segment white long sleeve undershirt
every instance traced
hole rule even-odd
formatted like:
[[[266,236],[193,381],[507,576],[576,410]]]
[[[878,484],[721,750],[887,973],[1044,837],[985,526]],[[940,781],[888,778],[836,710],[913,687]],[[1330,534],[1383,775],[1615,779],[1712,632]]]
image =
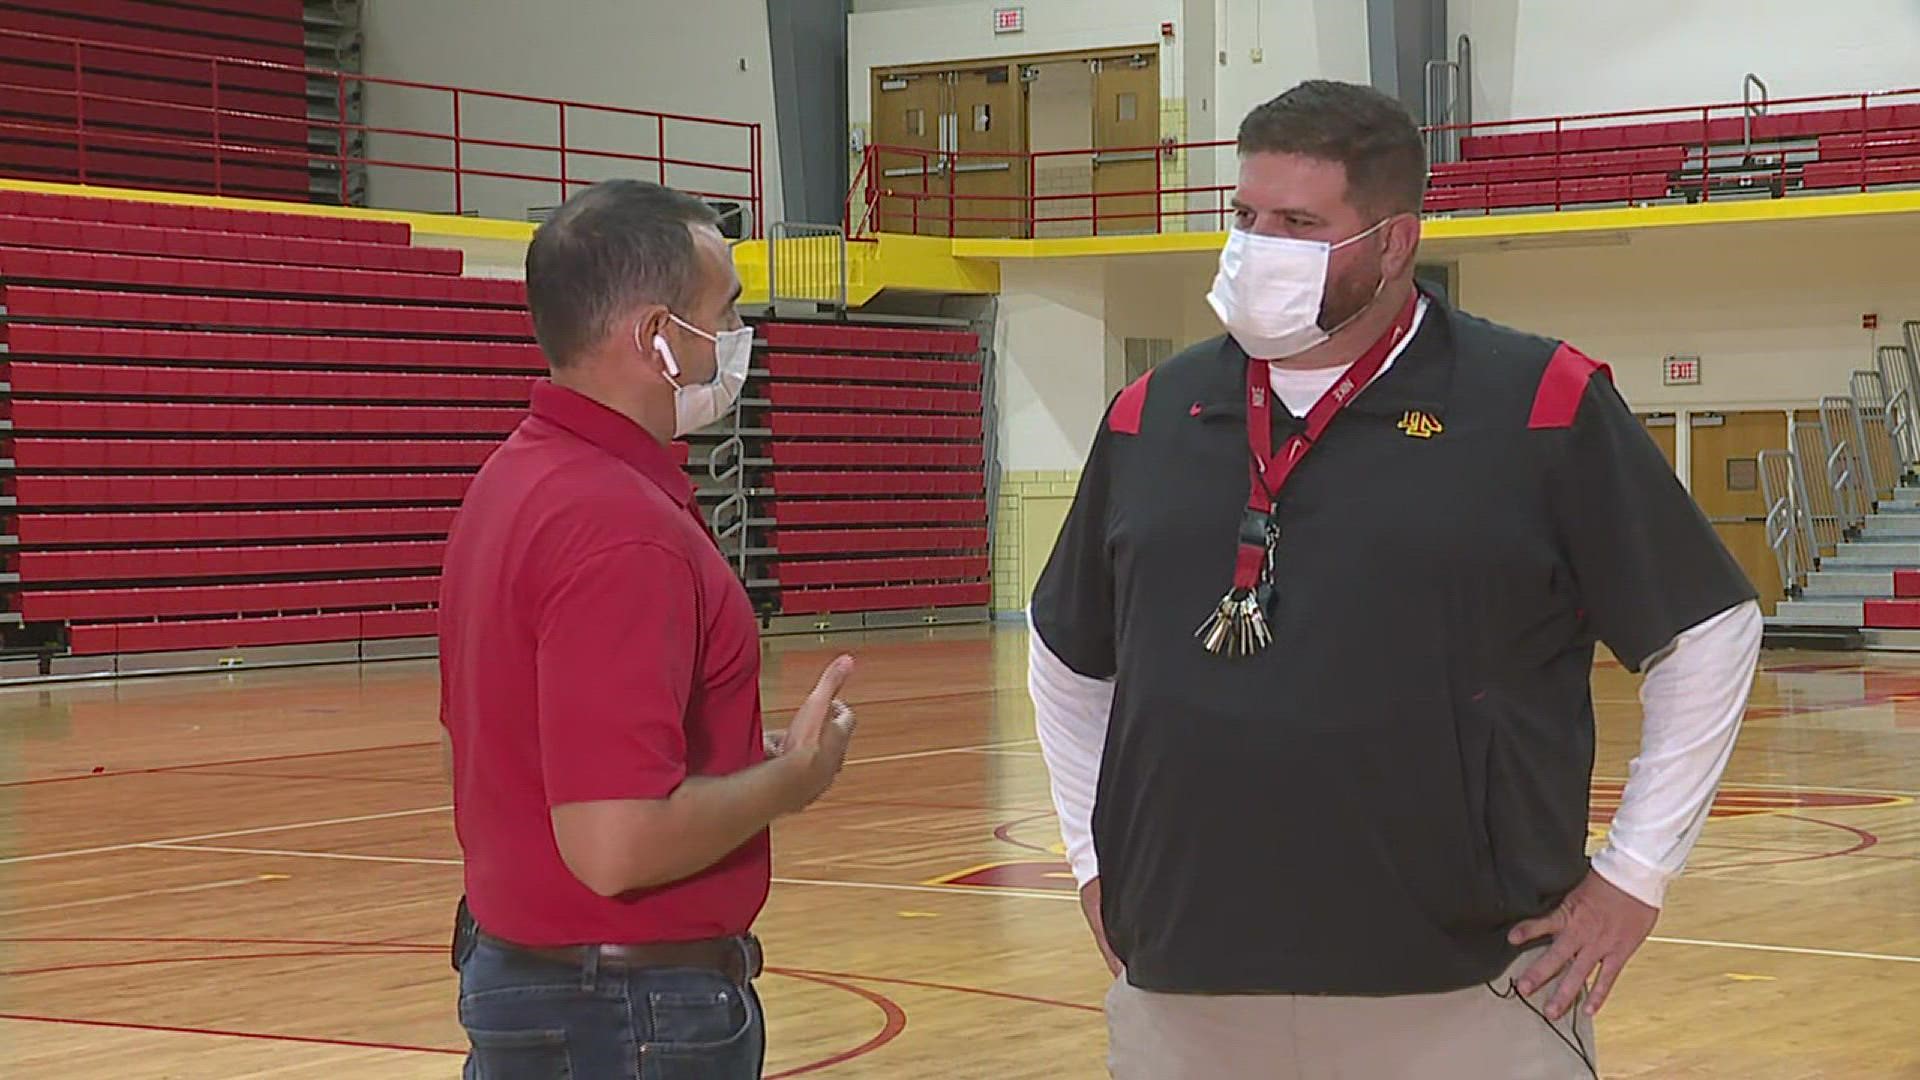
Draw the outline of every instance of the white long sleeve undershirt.
[[[1614,885],[1652,907],[1662,905],[1667,886],[1681,871],[1707,817],[1715,789],[1727,763],[1747,701],[1760,644],[1762,621],[1757,604],[1750,600],[1682,632],[1649,666],[1640,694],[1644,714],[1640,753],[1629,766],[1629,777],[1606,844],[1591,858],[1594,869]],[[1113,694],[1113,682],[1079,675],[1056,656],[1035,631],[1030,636],[1029,684],[1043,756],[1049,771],[1052,796],[1074,878],[1081,886],[1099,874],[1090,823]]]

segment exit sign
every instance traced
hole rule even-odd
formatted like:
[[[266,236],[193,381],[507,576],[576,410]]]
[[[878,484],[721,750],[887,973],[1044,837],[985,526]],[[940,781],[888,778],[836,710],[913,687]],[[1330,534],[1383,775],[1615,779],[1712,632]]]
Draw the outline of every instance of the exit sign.
[[[1007,7],[993,9],[993,30],[997,34],[1024,32],[1024,7]]]
[[[1664,384],[1670,386],[1692,386],[1701,384],[1700,358],[1696,356],[1667,356],[1664,362]]]

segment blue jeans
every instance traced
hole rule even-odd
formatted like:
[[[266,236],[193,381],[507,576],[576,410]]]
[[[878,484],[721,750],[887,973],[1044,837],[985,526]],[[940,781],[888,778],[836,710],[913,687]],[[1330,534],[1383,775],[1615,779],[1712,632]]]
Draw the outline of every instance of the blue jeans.
[[[761,1076],[765,1045],[764,1016],[752,987],[740,987],[718,972],[686,968],[631,969],[590,958],[579,965],[532,957],[482,939],[472,943],[461,966],[459,1014],[471,1044],[463,1075],[468,1080],[756,1080]]]

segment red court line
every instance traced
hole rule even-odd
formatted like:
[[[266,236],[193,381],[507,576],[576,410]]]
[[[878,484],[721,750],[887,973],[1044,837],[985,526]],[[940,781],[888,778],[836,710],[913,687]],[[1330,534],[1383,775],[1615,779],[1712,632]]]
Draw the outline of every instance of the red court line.
[[[1047,810],[1036,813],[1004,823],[996,828],[993,833],[995,838],[1012,846],[1044,855],[1051,859],[1056,859],[1062,857],[1049,849],[1014,838],[1011,834],[1013,829],[1053,815],[1053,811]]]
[[[402,749],[422,748],[439,745],[437,741],[422,741],[378,746],[202,762],[134,769],[116,770],[0,782],[2,788],[159,773],[215,767],[285,761]]]
[[[768,973],[810,981],[852,993],[874,1004],[881,1009],[885,1019],[881,1031],[861,1045],[817,1061],[772,1075],[767,1080],[779,1080],[825,1069],[872,1053],[895,1039],[907,1028],[907,1017],[903,1008],[885,996],[819,973],[777,968],[769,968]]]
[[[127,1030],[251,1039],[280,1042],[465,1056],[466,1048],[457,1049],[321,1037],[182,1026],[149,1024],[132,1022],[26,1014],[0,1013],[0,1020],[6,1020]]]
[[[1857,838],[1852,847],[1841,850],[1810,853],[1774,859],[1761,859],[1727,862],[1696,867],[1695,871],[1782,865],[1856,855],[1876,845],[1879,841],[1877,835],[1857,827],[1838,822],[1788,812],[1775,815],[1775,817],[1821,825],[1851,833]]]
[[[1102,1007],[995,990],[909,979],[840,972],[825,972],[785,968],[776,969],[779,973],[798,977],[817,976],[948,991],[1033,1004],[1038,1004],[1098,1013],[1103,1011]]]

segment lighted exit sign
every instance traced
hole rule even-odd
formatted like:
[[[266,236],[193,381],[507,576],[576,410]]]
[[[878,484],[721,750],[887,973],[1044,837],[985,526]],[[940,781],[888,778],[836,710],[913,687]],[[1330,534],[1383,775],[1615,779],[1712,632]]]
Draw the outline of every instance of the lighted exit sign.
[[[993,28],[995,33],[1000,34],[1021,32],[1025,30],[1024,7],[1006,7],[993,9]]]
[[[1700,384],[1700,358],[1696,356],[1667,356],[1664,362],[1664,384],[1670,386],[1692,386]]]

